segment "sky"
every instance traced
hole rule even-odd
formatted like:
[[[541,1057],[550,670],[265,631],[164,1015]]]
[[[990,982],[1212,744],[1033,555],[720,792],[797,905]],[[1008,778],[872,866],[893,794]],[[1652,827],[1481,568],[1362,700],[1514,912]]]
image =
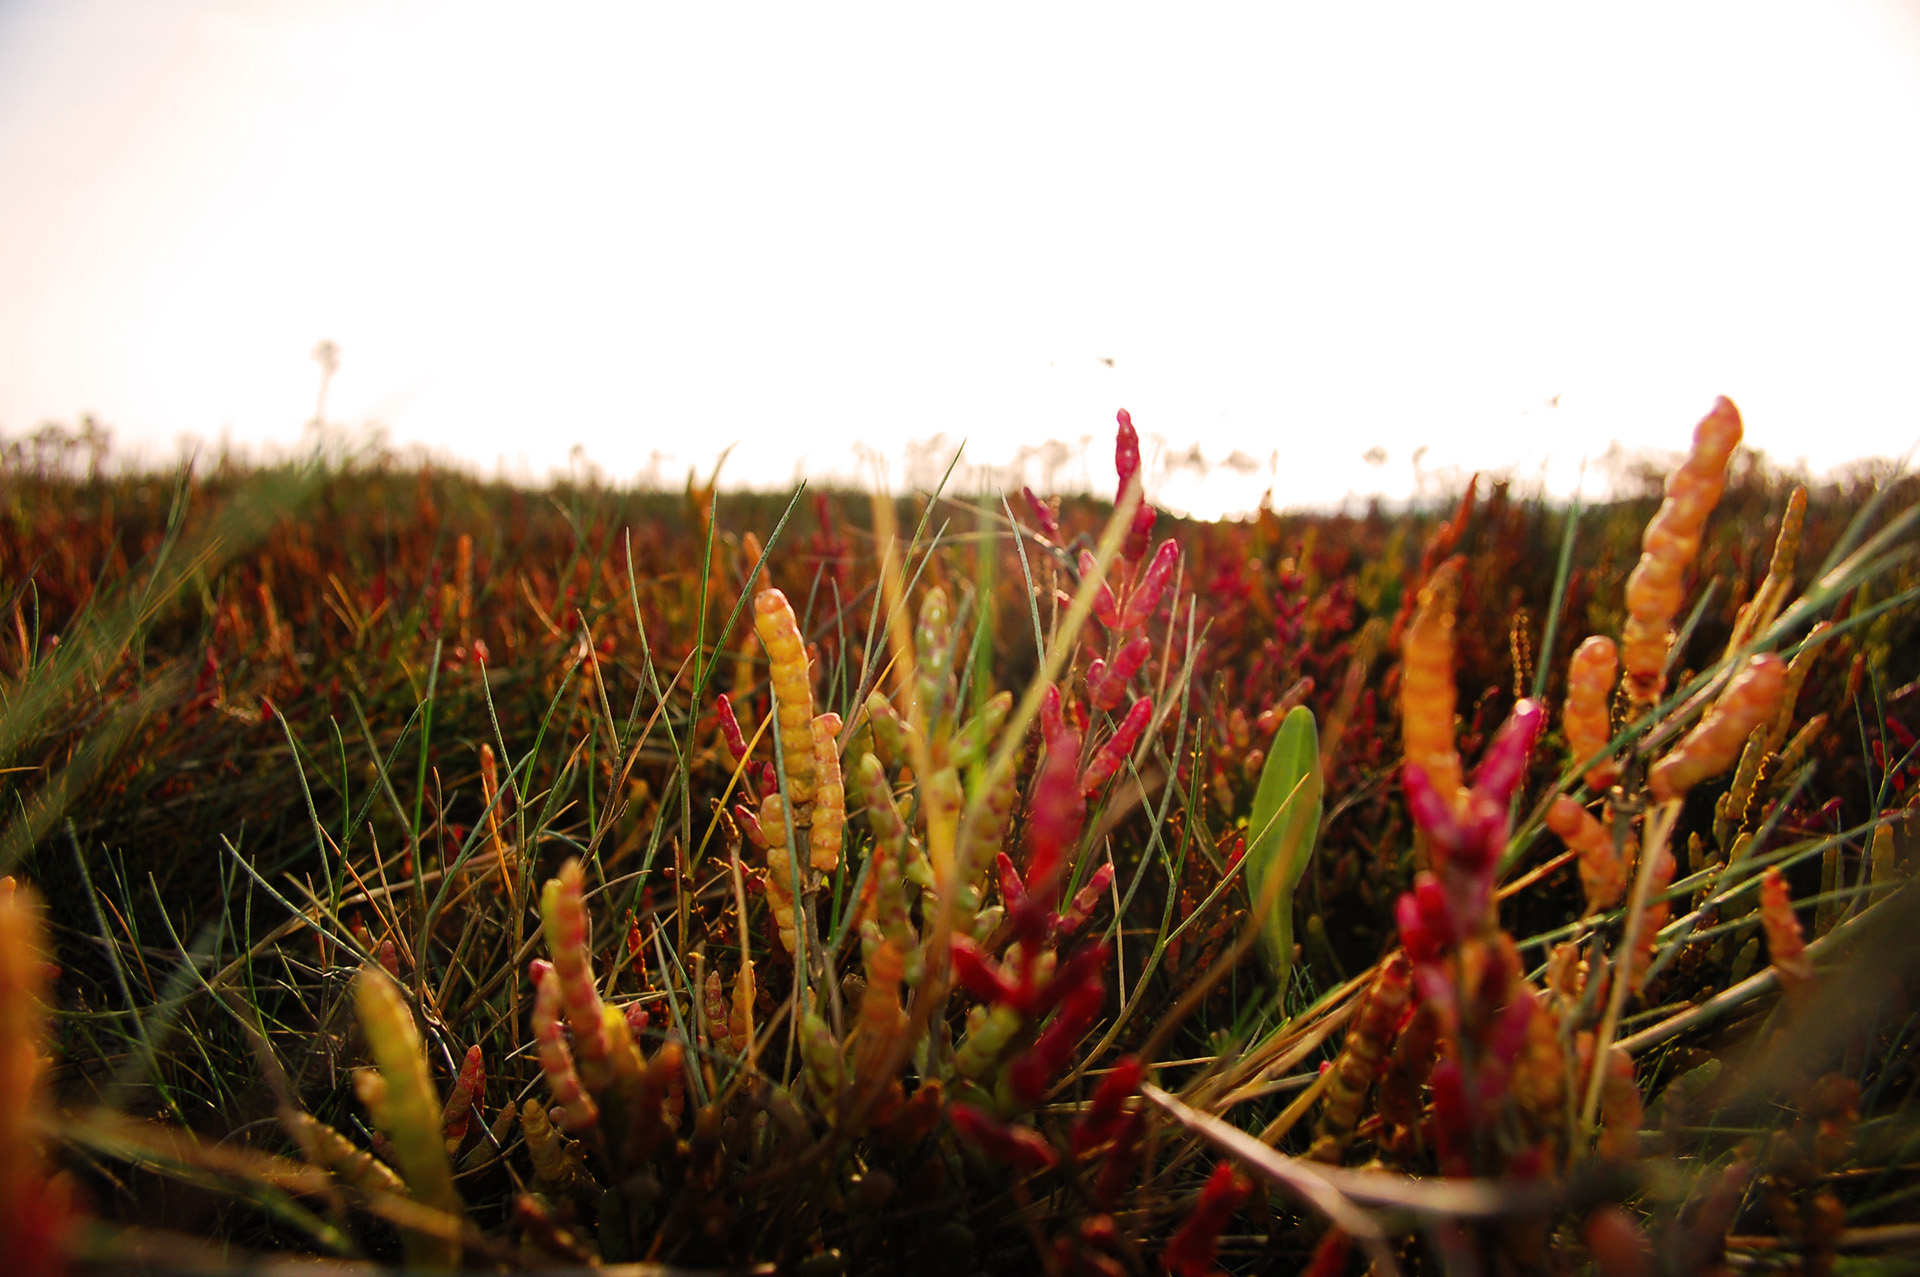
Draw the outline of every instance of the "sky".
[[[967,482],[1108,487],[1114,410],[1128,407],[1148,443],[1150,498],[1205,516],[1248,509],[1269,487],[1281,507],[1430,492],[1479,468],[1561,492],[1605,487],[1608,449],[1676,451],[1718,393],[1740,403],[1755,447],[1818,472],[1867,455],[1904,456],[1920,430],[1920,6],[1910,0],[1572,5],[1387,4],[525,5],[206,0],[0,0],[0,435],[95,414],[124,457],[162,464],[189,438],[262,451],[299,449],[317,405],[316,342],[338,345],[326,421],[523,479],[592,461],[610,481],[677,484],[731,446],[722,480],[770,486],[803,477],[929,482],[964,439]]]

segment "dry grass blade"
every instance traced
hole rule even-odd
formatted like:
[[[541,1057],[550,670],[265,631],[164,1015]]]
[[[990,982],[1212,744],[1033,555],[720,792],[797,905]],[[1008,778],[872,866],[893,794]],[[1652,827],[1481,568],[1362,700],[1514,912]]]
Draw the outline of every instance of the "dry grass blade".
[[[1258,1143],[1251,1136],[1221,1120],[1196,1111],[1158,1087],[1144,1083],[1142,1093],[1166,1110],[1179,1124],[1225,1151],[1258,1156],[1248,1167],[1288,1185],[1311,1178],[1332,1188],[1350,1203],[1435,1219],[1488,1221],[1537,1215],[1563,1202],[1566,1193],[1550,1183],[1517,1184],[1487,1179],[1426,1179],[1389,1173],[1346,1169],[1293,1158]]]
[[[1378,1272],[1396,1277],[1400,1271],[1385,1233],[1323,1170],[1281,1154],[1227,1123],[1194,1110],[1151,1083],[1142,1084],[1142,1094],[1166,1111],[1178,1124],[1234,1158],[1242,1166],[1299,1197],[1365,1246]]]
[[[1632,982],[1629,978],[1655,870],[1681,808],[1676,800],[1649,814],[1647,830],[1629,901],[1626,924],[1613,961],[1613,976],[1606,1010],[1592,1053],[1593,1062],[1581,1108],[1583,1125],[1590,1128],[1597,1117],[1605,1074],[1604,1061],[1615,1036]]]

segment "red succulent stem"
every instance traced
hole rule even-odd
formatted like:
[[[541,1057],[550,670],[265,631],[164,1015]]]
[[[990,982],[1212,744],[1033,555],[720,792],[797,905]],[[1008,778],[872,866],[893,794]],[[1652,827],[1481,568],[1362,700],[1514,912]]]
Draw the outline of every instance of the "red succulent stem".
[[[738,764],[749,757],[748,747],[741,727],[731,705],[729,695],[721,694],[717,699],[718,716],[721,733],[734,762]]]
[[[1218,1165],[1202,1191],[1193,1211],[1169,1243],[1163,1255],[1165,1266],[1178,1277],[1210,1277],[1214,1270],[1220,1236],[1233,1215],[1251,1199],[1253,1185],[1229,1163],[1223,1162]]]
[[[1080,787],[1083,794],[1090,796],[1110,779],[1130,755],[1151,720],[1153,709],[1152,698],[1142,697],[1135,701],[1111,738],[1094,753],[1081,777]]]
[[[1029,1127],[1004,1124],[981,1110],[963,1103],[954,1103],[948,1110],[949,1120],[962,1138],[976,1147],[989,1159],[1023,1171],[1040,1171],[1050,1169],[1059,1162],[1059,1155],[1045,1138]]]

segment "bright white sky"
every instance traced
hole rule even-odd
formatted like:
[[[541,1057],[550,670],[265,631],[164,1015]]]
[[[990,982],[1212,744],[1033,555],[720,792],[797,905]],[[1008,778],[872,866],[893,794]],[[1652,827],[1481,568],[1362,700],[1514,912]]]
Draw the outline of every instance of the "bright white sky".
[[[617,480],[652,471],[671,483],[737,441],[726,475],[754,483],[859,472],[856,444],[876,447],[902,477],[911,440],[966,438],[972,462],[1003,464],[1050,438],[1095,445],[1054,477],[1108,486],[1113,410],[1125,405],[1162,452],[1148,495],[1207,514],[1250,505],[1270,483],[1282,505],[1414,490],[1417,473],[1500,466],[1563,491],[1612,443],[1674,450],[1718,392],[1741,403],[1754,445],[1819,469],[1865,455],[1904,455],[1920,432],[1920,9],[1886,0],[1822,3],[1015,5],[437,5],[295,0],[14,0],[0,7],[0,432],[93,412],[156,461],[183,435],[289,447],[313,412],[319,338],[342,348],[327,416],[525,476],[564,466],[575,443]],[[1195,444],[1216,464],[1237,450],[1256,464],[1207,478],[1169,464]]]

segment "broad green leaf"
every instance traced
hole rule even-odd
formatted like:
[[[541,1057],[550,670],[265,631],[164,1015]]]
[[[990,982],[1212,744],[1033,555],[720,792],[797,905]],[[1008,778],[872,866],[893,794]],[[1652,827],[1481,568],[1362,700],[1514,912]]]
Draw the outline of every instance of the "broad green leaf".
[[[1262,912],[1263,947],[1283,997],[1290,971],[1293,943],[1293,902],[1295,890],[1312,856],[1322,813],[1323,778],[1321,773],[1316,720],[1309,709],[1297,706],[1286,716],[1268,752],[1254,800],[1246,853],[1248,885],[1255,909]]]

